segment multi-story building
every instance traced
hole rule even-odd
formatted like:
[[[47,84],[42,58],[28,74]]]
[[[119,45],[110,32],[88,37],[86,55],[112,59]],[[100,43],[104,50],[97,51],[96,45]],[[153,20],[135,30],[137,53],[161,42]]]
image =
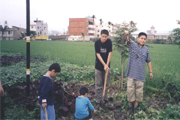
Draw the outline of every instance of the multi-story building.
[[[35,31],[36,33],[36,23],[31,23],[30,26],[30,31]]]
[[[151,40],[152,41],[156,40],[157,39],[162,39],[168,41],[168,38],[170,34],[168,33],[157,33],[157,30],[156,32],[154,25],[153,27],[152,25],[151,30],[147,30],[147,39]]]
[[[88,41],[92,38],[94,38],[95,31],[94,27],[95,29],[94,24],[94,20],[92,18],[88,17],[86,18],[69,18],[69,25],[68,30],[69,36],[68,40],[71,41],[82,41],[85,36],[85,40]]]
[[[154,26],[152,26],[150,30],[147,30],[147,40],[153,42],[157,41],[156,40],[156,39],[160,39],[164,40],[164,43],[170,43],[169,37],[170,35],[170,33],[157,33],[157,31],[156,31]],[[132,36],[136,38],[138,37],[138,33],[133,33]]]
[[[95,37],[100,37],[101,30],[105,29],[109,31],[109,36],[113,36],[111,37],[115,36],[115,32],[117,29],[117,27],[118,26],[107,23],[101,23],[103,24],[99,23],[101,24],[95,24]]]
[[[36,31],[36,39],[48,39],[48,24],[43,22],[44,21],[40,20],[36,19],[33,24],[32,22],[30,25],[30,30],[32,31]]]
[[[7,24],[6,23],[8,22],[5,22],[5,26],[3,27],[4,26],[0,25],[0,40],[18,40],[23,39],[24,36],[25,38],[26,29],[14,26],[11,27],[13,28],[9,28]]]
[[[100,34],[101,30],[105,29],[109,31],[109,36],[113,36],[112,37],[116,34],[114,34],[117,29],[117,26],[112,24],[106,23],[100,23],[95,24],[94,19],[90,17],[86,17],[88,18],[69,18],[69,25],[68,30],[69,36],[68,40],[71,41],[82,41],[83,39],[83,35],[85,36],[85,40],[88,41],[93,38],[101,37],[100,36]]]

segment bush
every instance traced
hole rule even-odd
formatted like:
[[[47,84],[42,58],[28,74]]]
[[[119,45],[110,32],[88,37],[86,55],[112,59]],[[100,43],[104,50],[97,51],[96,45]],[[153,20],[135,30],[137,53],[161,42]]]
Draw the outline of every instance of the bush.
[[[159,44],[164,44],[166,42],[162,39],[156,39],[154,42],[154,43]]]
[[[159,115],[158,116],[159,119],[180,119],[180,106],[176,105],[167,104],[167,106],[165,110],[161,111]]]

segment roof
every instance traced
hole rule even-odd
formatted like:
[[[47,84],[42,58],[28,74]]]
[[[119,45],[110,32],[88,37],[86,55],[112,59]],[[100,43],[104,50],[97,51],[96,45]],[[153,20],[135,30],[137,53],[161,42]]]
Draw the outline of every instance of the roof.
[[[155,29],[154,25],[153,27],[152,25],[151,29]]]
[[[88,16],[84,18],[92,19],[94,19],[90,16]]]

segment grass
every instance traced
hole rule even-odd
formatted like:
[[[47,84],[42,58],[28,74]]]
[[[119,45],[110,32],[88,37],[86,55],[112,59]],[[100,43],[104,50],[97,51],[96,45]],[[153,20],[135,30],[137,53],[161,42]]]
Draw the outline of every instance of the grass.
[[[83,65],[90,66],[94,66],[95,62],[94,42],[71,42],[49,41],[31,41],[31,57],[37,57],[41,56],[45,58],[48,62],[53,61],[63,63],[72,63],[67,65],[69,65],[75,69],[77,73],[77,78],[82,74],[77,72],[77,68],[70,64],[75,64],[79,66],[85,66]],[[179,63],[180,57],[180,50],[178,45],[173,45],[151,44],[148,45],[153,46],[153,48],[149,48],[150,53],[152,61],[153,74],[154,76],[153,80],[149,80],[148,76],[149,74],[147,66],[146,67],[146,83],[145,87],[148,86],[152,87],[156,90],[155,88],[161,89],[164,88],[162,82],[162,78],[168,83],[172,81],[180,88],[180,61]],[[161,103],[159,100],[155,101],[155,97],[153,95],[149,95],[149,89],[145,89],[145,102],[142,106],[144,105],[148,112],[144,113],[143,111],[136,115],[137,118],[142,119],[145,117],[154,118],[155,120],[160,111],[160,115],[164,118],[167,114],[172,115],[167,112],[172,111],[173,114],[180,115],[175,113],[179,112],[177,111],[174,112],[174,106],[168,107],[163,111],[161,112],[164,108],[161,108],[161,106],[157,106],[159,110],[152,108],[156,105]],[[20,53],[25,56],[26,54],[26,41],[0,41],[0,50],[4,52],[16,53]],[[118,68],[121,70],[120,58],[120,54],[115,50],[113,50],[111,68]],[[16,119],[20,116],[27,116],[23,111],[24,108],[18,108],[16,105],[15,107],[6,109],[7,113],[12,111],[11,109],[19,111],[17,116],[15,112],[11,114],[7,114],[6,117],[9,118],[15,117]],[[32,69],[31,70],[32,74],[37,73],[46,65],[42,65],[38,63],[31,64]],[[121,98],[121,93],[116,96],[117,101],[120,100],[124,100],[124,104],[127,102],[125,97]],[[11,76],[15,75],[13,81],[17,76],[13,73],[6,70],[7,66],[6,68],[2,68],[2,71],[6,71]],[[62,63],[62,74],[65,74],[68,71],[64,69],[70,66],[64,66],[64,68]],[[110,113],[102,113],[105,115],[112,115],[115,113],[112,111],[107,111]],[[89,70],[91,76],[93,70],[91,70],[87,67],[82,68]],[[34,111],[28,113],[28,116],[34,115]],[[111,84],[115,83],[117,86],[119,81],[112,81]],[[162,96],[162,101],[166,101],[166,98]],[[125,69],[127,65],[127,59],[125,63]],[[41,67],[36,69],[39,64]],[[116,114],[123,113],[118,111]],[[73,73],[73,76],[76,77],[76,74]],[[17,68],[14,72],[18,72]],[[19,69],[20,72],[24,70]],[[119,93],[119,89],[117,89],[118,94]],[[152,107],[148,107],[149,104]],[[153,110],[157,110],[154,113]],[[140,114],[143,112],[144,115]],[[34,64],[34,69],[32,68]],[[44,61],[43,64],[46,64]],[[19,72],[23,74],[25,73]],[[62,75],[60,76],[62,79]],[[81,69],[81,67],[78,68]],[[14,66],[9,66],[12,67]],[[3,79],[6,80],[8,79]],[[114,94],[109,94],[112,95]]]
[[[95,62],[95,58],[94,43],[84,42],[86,43],[80,42],[70,42],[48,41],[33,41],[30,43],[31,49],[31,56],[34,57],[39,56],[43,56],[48,60],[60,59],[60,62],[67,62],[73,64],[77,64],[81,66],[87,65],[91,65],[94,66]],[[10,52],[15,53],[19,52],[20,53],[23,55],[26,55],[26,42],[24,41],[1,41],[1,50]],[[120,60],[119,62],[120,57],[119,53],[117,51],[113,51],[112,64],[113,67],[117,67],[120,66]]]
[[[31,47],[31,57],[43,56],[44,57],[48,60],[52,60],[56,61],[59,60],[59,62],[64,62],[74,64],[76,64],[80,66],[88,65],[89,66],[94,66],[95,62],[94,42],[76,42],[54,41],[33,41],[30,43]],[[179,63],[180,57],[180,50],[178,45],[172,45],[152,44],[148,44],[154,48],[149,48],[150,53],[152,61],[153,74],[154,76],[153,80],[149,80],[148,76],[149,74],[147,66],[146,67],[146,77],[147,81],[146,84],[149,85],[153,85],[155,88],[160,87],[162,81],[161,80],[163,79],[171,81],[173,80],[178,82],[180,78],[180,61]],[[1,45],[1,49],[2,51],[6,51],[14,53],[21,53],[22,55],[26,55],[26,42],[24,41],[0,41]],[[121,70],[120,58],[120,54],[115,50],[113,50],[111,63],[111,67],[114,68],[118,68]],[[125,62],[125,69],[127,65],[127,59]]]

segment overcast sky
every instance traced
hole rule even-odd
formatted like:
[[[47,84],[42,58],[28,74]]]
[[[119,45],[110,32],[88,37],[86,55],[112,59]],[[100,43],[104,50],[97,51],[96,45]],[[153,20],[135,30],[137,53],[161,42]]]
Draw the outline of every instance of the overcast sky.
[[[124,21],[128,22],[132,20],[137,23],[137,28],[141,31],[146,32],[153,25],[158,33],[162,33],[170,31],[174,28],[179,27],[176,20],[180,20],[180,0],[30,0],[30,21],[33,22],[37,18],[44,21],[48,23],[49,31],[56,30],[62,32],[67,29],[69,22],[69,18],[83,18],[89,15],[91,16],[93,15],[97,16],[95,22],[99,22],[99,19],[101,19],[105,22],[111,21],[113,23],[121,23]],[[12,25],[21,27],[26,28],[26,0],[0,0],[0,24],[4,25],[4,21],[8,21],[8,25],[11,27]]]

